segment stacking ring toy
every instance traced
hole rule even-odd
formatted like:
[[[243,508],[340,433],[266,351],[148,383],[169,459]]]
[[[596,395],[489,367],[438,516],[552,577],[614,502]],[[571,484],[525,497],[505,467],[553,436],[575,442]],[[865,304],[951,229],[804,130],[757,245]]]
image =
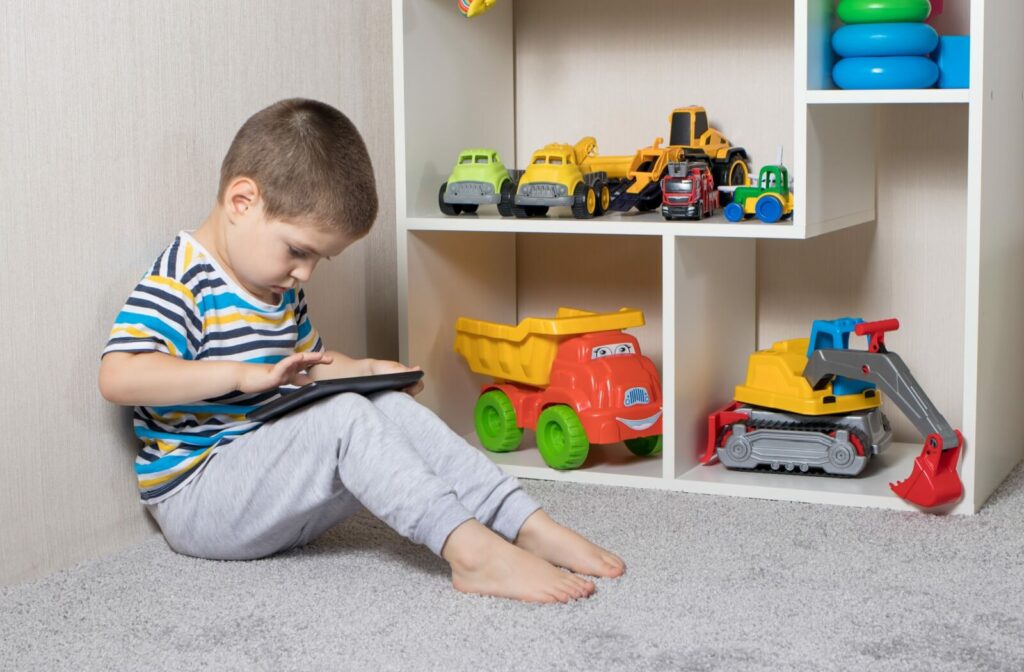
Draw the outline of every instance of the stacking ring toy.
[[[844,89],[917,89],[930,87],[937,81],[939,73],[937,65],[928,58],[917,56],[877,57],[866,57],[845,58],[838,61],[833,68],[832,78],[836,85]]]
[[[892,22],[923,22],[929,15],[931,11],[931,5],[929,0],[841,0],[837,8],[837,13],[842,21],[850,24]]]
[[[936,50],[939,38],[934,28],[924,23],[870,23],[843,26],[833,33],[832,44],[834,51],[842,57],[891,56],[925,56]]]

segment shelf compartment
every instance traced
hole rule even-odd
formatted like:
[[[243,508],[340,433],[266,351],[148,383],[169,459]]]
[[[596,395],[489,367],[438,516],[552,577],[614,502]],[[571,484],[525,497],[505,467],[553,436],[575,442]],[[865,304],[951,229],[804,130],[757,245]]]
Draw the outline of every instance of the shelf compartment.
[[[843,90],[835,86],[831,76],[832,70],[839,57],[832,49],[831,42],[833,32],[844,25],[835,12],[837,0],[797,0],[796,5],[797,40],[806,40],[806,53],[799,43],[797,50],[798,57],[797,66],[798,78],[805,82],[809,103],[864,103],[892,103],[967,102],[968,89],[943,89],[933,88],[901,91],[868,89],[860,90]],[[942,36],[971,35],[971,2],[979,0],[945,0],[942,14],[929,18],[928,23]],[[841,94],[834,96],[821,94]]]
[[[639,341],[642,352],[662,371],[662,239],[657,237],[495,233],[455,231],[408,231],[405,235],[409,268],[408,277],[421,280],[405,284],[408,326],[402,342],[409,344],[403,360],[422,366],[427,373],[426,388],[419,398],[442,417],[459,435],[474,436],[473,410],[486,376],[475,374],[453,349],[455,321],[462,316],[514,325],[526,317],[553,316],[560,305],[599,312],[611,312],[626,306],[644,311],[646,326],[628,330]],[[663,474],[662,457],[644,458],[635,456],[623,445],[591,446],[591,456],[579,471],[629,474],[659,477]],[[487,453],[497,462],[543,468],[531,432],[526,432],[521,449],[510,454]]]

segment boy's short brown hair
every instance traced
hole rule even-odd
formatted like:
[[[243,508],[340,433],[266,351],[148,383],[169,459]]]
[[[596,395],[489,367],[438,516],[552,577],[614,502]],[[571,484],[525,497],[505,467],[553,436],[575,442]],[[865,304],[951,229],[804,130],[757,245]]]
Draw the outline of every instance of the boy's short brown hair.
[[[313,100],[294,98],[279,101],[251,116],[238,131],[222,163],[218,199],[222,200],[228,186],[234,178],[242,176],[252,179],[260,188],[266,216],[282,220],[301,219],[311,220],[318,225],[339,230],[354,240],[362,237],[369,231],[376,217],[378,204],[372,165],[363,140],[355,126],[342,112],[327,104]]]

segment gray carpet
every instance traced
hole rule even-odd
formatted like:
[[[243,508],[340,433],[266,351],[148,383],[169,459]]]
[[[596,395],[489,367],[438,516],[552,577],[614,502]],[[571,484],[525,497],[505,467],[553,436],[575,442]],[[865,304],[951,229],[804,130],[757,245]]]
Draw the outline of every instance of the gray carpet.
[[[256,562],[212,562],[177,556],[159,538],[110,557],[86,563],[29,584],[0,589],[0,670],[88,670],[764,670],[1024,670],[1024,467],[1018,467],[977,517],[949,517],[531,481],[523,482],[554,516],[622,554],[630,566],[625,578],[600,581],[594,598],[564,606],[531,605],[464,595],[451,590],[444,563],[363,514],[303,550]]]

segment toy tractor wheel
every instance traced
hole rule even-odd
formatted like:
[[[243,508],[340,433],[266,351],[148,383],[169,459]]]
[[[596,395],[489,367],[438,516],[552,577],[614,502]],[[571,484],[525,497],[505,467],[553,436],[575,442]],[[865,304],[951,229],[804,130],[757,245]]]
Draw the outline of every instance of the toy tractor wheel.
[[[578,219],[588,219],[595,216],[597,207],[597,198],[592,187],[583,182],[579,182],[576,186],[573,192],[573,204],[571,208],[573,216]]]
[[[769,223],[774,223],[780,220],[783,210],[782,202],[776,197],[770,194],[764,194],[758,198],[755,204],[755,214],[762,222]]]
[[[504,217],[510,217],[514,215],[514,211],[513,204],[515,192],[515,185],[510,181],[506,180],[501,184],[500,191],[500,200],[497,206],[500,215]]]
[[[745,217],[745,213],[743,208],[739,203],[733,202],[724,207],[723,213],[726,219],[731,222],[741,222]]]
[[[523,434],[523,430],[517,426],[516,412],[512,403],[506,394],[500,390],[490,390],[479,397],[474,410],[474,419],[476,432],[481,442],[486,449],[492,452],[507,452],[515,450],[520,444]]]
[[[464,204],[460,206],[462,212],[470,214],[476,213],[478,209],[479,205],[477,204]]]
[[[546,464],[555,469],[563,470],[574,469],[583,464],[589,451],[589,442],[582,424],[574,411],[566,405],[555,405],[547,408],[540,415],[536,429],[536,436],[540,453]]]
[[[527,217],[541,217],[546,215],[549,210],[549,206],[526,206]]]
[[[628,449],[635,455],[642,457],[652,456],[661,454],[662,450],[662,435],[655,435],[653,436],[643,437],[625,440],[624,442]]]
[[[447,182],[441,185],[438,197],[439,207],[442,213],[448,216],[454,216],[458,215],[461,209],[456,205],[446,203],[444,198],[447,186]]]

